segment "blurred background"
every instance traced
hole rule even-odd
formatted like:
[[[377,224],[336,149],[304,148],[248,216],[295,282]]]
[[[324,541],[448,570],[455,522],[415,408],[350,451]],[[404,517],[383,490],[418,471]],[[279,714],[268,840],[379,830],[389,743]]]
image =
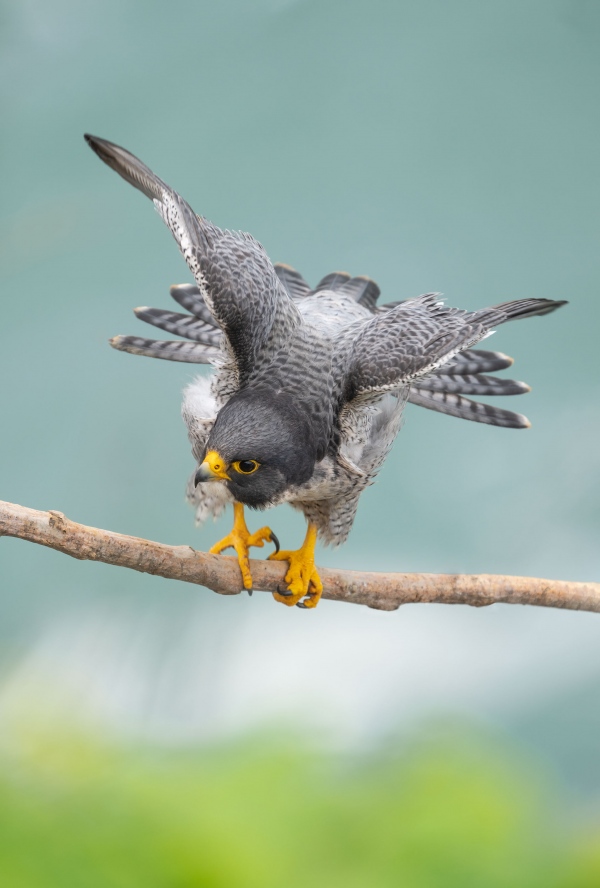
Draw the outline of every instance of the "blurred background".
[[[204,550],[228,531],[232,516],[197,530],[183,491],[193,463],[180,414],[180,391],[199,369],[116,353],[106,344],[110,335],[148,332],[130,311],[143,303],[169,309],[168,285],[190,280],[185,264],[149,203],[99,162],[81,138],[85,130],[127,146],[217,225],[253,232],[274,260],[292,263],[312,284],[336,268],[374,277],[386,301],[441,290],[450,304],[472,309],[527,296],[570,300],[557,315],[501,327],[489,346],[515,356],[514,376],[533,385],[532,394],[502,404],[530,416],[530,431],[502,430],[442,416],[409,405],[402,433],[376,484],[363,495],[350,541],[343,549],[318,551],[320,565],[377,570],[502,573],[579,580],[600,579],[598,304],[600,7],[594,0],[455,0],[232,0],[161,3],[148,0],[5,0],[0,5],[0,106],[2,116],[0,498],[38,509],[59,509],[78,522]],[[388,614],[323,601],[316,613],[278,607],[267,594],[221,598],[197,587],[76,560],[22,541],[0,540],[0,878],[7,887],[134,886],[176,888],[235,885],[574,886],[600,885],[600,633],[597,615],[501,606],[482,610],[416,604]],[[298,546],[304,532],[301,518],[283,506],[268,517],[286,549]]]

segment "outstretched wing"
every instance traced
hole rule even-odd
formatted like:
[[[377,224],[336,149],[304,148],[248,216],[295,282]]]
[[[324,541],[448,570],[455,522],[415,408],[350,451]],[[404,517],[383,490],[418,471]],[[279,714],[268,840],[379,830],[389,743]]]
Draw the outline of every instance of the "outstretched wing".
[[[222,230],[205,219],[196,215],[186,201],[160,179],[136,157],[121,147],[97,137],[86,135],[86,141],[99,157],[127,181],[150,198],[172,233],[195,279],[200,292],[211,314],[223,332],[232,355],[241,385],[270,360],[274,350],[280,350],[301,320],[298,310],[283,286],[262,246],[249,234]]]
[[[440,301],[439,294],[427,294],[416,299],[403,302],[386,312],[377,315],[363,326],[353,342],[346,382],[345,399],[350,400],[360,396],[378,395],[413,383],[451,361],[453,357],[485,337],[493,327],[512,319],[548,313],[565,303],[539,299],[523,299],[474,312],[445,307]],[[483,390],[494,384],[484,377],[471,380],[471,392],[462,387],[455,389],[465,393],[492,393]],[[428,396],[432,402],[438,399]],[[423,391],[424,400],[428,399]]]
[[[487,331],[482,325],[466,321],[466,313],[456,309],[447,309],[440,301],[439,294],[432,293],[404,302],[384,314],[378,314],[363,327],[353,343],[345,395],[347,400],[369,394],[377,395],[400,388],[439,366],[458,352],[481,339]]]

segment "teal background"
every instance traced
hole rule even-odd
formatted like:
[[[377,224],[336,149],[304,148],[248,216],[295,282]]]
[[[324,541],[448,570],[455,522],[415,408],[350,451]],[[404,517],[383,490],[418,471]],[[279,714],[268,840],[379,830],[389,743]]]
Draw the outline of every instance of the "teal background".
[[[182,492],[193,464],[180,414],[180,392],[195,368],[115,353],[106,342],[113,335],[149,331],[130,312],[138,304],[169,308],[168,285],[190,279],[184,263],[150,204],[99,162],[82,141],[85,130],[127,146],[188,199],[194,208],[221,226],[251,231],[275,260],[291,263],[312,283],[335,268],[371,276],[380,284],[385,302],[439,289],[449,304],[471,309],[522,296],[569,300],[569,305],[553,316],[501,327],[489,345],[515,357],[514,375],[532,385],[533,393],[502,404],[525,413],[534,425],[527,431],[503,430],[460,421],[409,406],[403,430],[377,484],[363,495],[350,541],[342,549],[318,551],[319,564],[377,570],[504,573],[581,580],[600,579],[600,379],[598,371],[600,5],[589,0],[351,2],[266,0],[202,2],[29,0],[0,4],[1,206],[0,497],[36,509],[59,509],[78,522],[204,550],[227,531],[230,518],[197,530]],[[596,810],[600,792],[600,652],[597,615],[499,607],[483,610],[414,605],[390,615],[324,602],[314,614],[277,607],[268,596],[220,598],[192,586],[74,560],[21,541],[0,540],[0,716],[8,723],[31,717],[93,725],[99,734],[167,745],[214,742],[271,724],[294,726],[330,749],[368,749],[383,736],[422,729],[438,718],[480,725],[509,738],[565,792],[573,805]],[[304,533],[301,518],[282,507],[268,516],[284,547],[295,547]]]

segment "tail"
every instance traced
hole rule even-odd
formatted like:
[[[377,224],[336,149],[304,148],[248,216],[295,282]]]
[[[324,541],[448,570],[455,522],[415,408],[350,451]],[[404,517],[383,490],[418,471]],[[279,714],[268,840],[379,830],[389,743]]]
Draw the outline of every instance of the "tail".
[[[466,398],[459,394],[443,391],[432,391],[416,386],[412,386],[410,392],[408,400],[413,404],[445,414],[459,418],[500,427],[511,428],[529,428],[531,423],[524,415]]]
[[[134,309],[134,313],[139,319],[165,331],[182,337],[182,340],[155,340],[134,336],[115,336],[110,341],[111,346],[120,351],[177,362],[210,364],[222,357],[221,343],[223,334],[214,320],[203,299],[197,286],[192,284],[173,285],[170,289],[170,294],[175,301],[190,312],[188,315],[154,308],[142,307]]]

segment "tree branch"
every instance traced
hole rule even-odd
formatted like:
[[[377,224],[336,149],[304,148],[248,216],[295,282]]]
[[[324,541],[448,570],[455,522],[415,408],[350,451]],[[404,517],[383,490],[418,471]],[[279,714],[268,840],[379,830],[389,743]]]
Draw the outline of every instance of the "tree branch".
[[[361,604],[380,610],[394,610],[405,603],[428,602],[484,606],[496,603],[522,604],[600,612],[600,583],[573,582],[509,576],[473,575],[396,574],[334,570],[321,568],[319,572],[324,585],[324,598]],[[69,520],[60,511],[43,512],[0,501],[0,535],[20,538],[52,548],[81,560],[94,560],[169,578],[198,584],[224,595],[238,594],[241,589],[240,572],[235,558],[198,552],[187,546],[173,546],[82,525]],[[251,560],[251,570],[256,589],[272,592],[282,583],[287,569],[285,563],[262,560]]]

